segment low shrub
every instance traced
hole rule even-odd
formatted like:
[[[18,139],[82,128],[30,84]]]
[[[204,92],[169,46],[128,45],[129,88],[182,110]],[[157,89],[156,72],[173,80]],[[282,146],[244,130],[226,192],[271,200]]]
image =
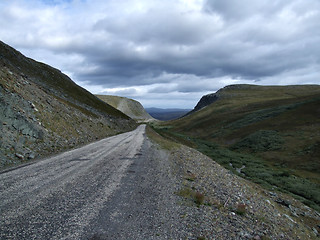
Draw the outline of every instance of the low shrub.
[[[204,200],[204,198],[205,198],[203,194],[199,192],[195,192],[197,193],[194,193],[194,200],[197,205],[199,205],[203,204]]]
[[[246,205],[243,203],[239,203],[236,208],[235,213],[239,215],[245,215],[246,211]]]
[[[196,203],[198,205],[200,205],[204,203],[205,198],[204,194],[195,191],[189,188],[184,188],[180,190],[180,191],[176,193],[177,195],[185,198],[190,199]]]
[[[284,142],[284,141],[280,135],[277,131],[269,130],[260,130],[258,131],[253,133],[238,142],[232,146],[231,150],[248,150],[252,152],[256,152],[271,151],[279,150],[281,149]]]

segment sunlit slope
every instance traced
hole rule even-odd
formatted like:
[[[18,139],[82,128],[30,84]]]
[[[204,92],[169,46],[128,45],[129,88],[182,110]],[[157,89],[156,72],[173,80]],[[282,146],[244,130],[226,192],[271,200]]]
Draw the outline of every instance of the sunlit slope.
[[[95,95],[99,98],[110,105],[122,112],[131,118],[135,120],[140,122],[143,121],[149,121],[154,119],[145,111],[145,110],[141,104],[141,103],[135,100],[123,97],[108,95]]]

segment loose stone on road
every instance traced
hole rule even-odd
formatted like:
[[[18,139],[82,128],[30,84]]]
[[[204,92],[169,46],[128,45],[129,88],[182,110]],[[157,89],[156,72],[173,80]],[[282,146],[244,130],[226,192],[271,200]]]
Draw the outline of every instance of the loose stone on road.
[[[111,234],[117,236],[122,223],[119,222],[120,216],[127,213],[116,208],[123,198],[130,201],[131,195],[126,195],[126,191],[130,194],[141,190],[140,197],[145,198],[143,191],[145,191],[143,186],[132,186],[134,178],[145,178],[141,170],[150,159],[146,157],[141,153],[143,147],[146,152],[145,126],[141,125],[134,131],[111,137],[88,145],[30,165],[0,174],[0,210],[1,214],[0,225],[0,239],[86,239],[100,235]],[[140,209],[133,209],[132,207],[139,208],[139,204],[131,207],[128,201],[124,210],[132,209],[132,216],[135,212],[140,213]],[[129,184],[131,189],[128,189]]]

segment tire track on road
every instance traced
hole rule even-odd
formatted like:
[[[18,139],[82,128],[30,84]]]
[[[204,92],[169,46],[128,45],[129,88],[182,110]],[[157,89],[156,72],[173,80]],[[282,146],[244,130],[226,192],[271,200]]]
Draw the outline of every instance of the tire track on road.
[[[144,137],[145,126],[140,126],[134,131],[109,138],[37,163],[5,173],[0,174],[0,186],[1,201],[0,206],[1,214],[0,227],[1,231],[0,238],[25,239],[63,239],[64,237],[76,239],[82,230],[99,211],[99,206],[120,186],[121,180],[136,153],[140,150]],[[84,161],[80,159],[89,159]]]

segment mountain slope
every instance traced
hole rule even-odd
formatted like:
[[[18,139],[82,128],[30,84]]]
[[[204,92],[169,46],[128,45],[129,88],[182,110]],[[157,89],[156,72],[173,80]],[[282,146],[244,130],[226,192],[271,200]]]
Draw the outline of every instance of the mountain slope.
[[[145,110],[142,105],[138,101],[131,99],[123,97],[108,95],[96,95],[97,97],[117,109],[131,118],[139,122],[146,122],[152,120],[154,120]]]
[[[210,105],[218,100],[224,100],[229,102],[233,99],[235,101],[239,101],[248,103],[252,102],[253,103],[278,99],[285,99],[296,98],[294,97],[309,95],[313,92],[317,93],[319,92],[318,88],[319,86],[310,85],[306,85],[276,86],[263,86],[244,84],[239,84],[235,85],[230,85],[223,88],[214,93],[208,94],[202,97],[194,108],[190,113],[192,113],[201,110],[201,109]],[[315,89],[312,88],[315,87]]]
[[[162,129],[163,133],[199,149],[227,168],[244,177],[261,184],[268,188],[276,188],[280,190],[289,192],[320,211],[320,131],[320,86],[316,85],[310,86],[265,86],[243,85],[231,85],[218,91],[219,96],[214,102],[183,118],[163,124]]]
[[[218,138],[216,136],[212,137],[212,133],[216,131],[225,131],[220,136],[225,142],[234,140],[229,138],[229,134],[243,135],[242,131],[244,127],[248,127],[253,124],[263,125],[263,120],[271,120],[285,112],[294,113],[290,111],[300,107],[306,106],[312,102],[317,101],[320,93],[320,85],[284,86],[266,86],[244,85],[231,85],[219,90],[215,95],[216,97],[213,103],[204,104],[196,113],[186,117],[180,121],[178,120],[174,122],[177,130],[182,131],[186,130],[192,127],[192,132],[196,131],[201,134],[201,137],[214,139]],[[247,114],[266,109],[266,114],[257,112],[257,119],[253,115],[251,120],[249,115],[246,119]],[[317,110],[315,109],[314,115],[306,118],[299,116],[298,117],[306,120],[306,124],[311,121],[307,118],[312,117],[316,122]],[[239,126],[230,126],[236,123],[240,123],[239,120],[243,122]],[[226,136],[225,132],[231,127],[230,130]],[[208,127],[213,128],[208,132]],[[225,130],[221,130],[222,125]]]
[[[136,125],[133,120],[116,109],[100,100],[90,93],[76,84],[68,77],[58,70],[47,65],[33,60],[24,56],[19,52],[0,41],[0,129],[2,133],[0,137],[0,167],[11,165],[71,148],[98,139],[121,132],[133,129]]]

